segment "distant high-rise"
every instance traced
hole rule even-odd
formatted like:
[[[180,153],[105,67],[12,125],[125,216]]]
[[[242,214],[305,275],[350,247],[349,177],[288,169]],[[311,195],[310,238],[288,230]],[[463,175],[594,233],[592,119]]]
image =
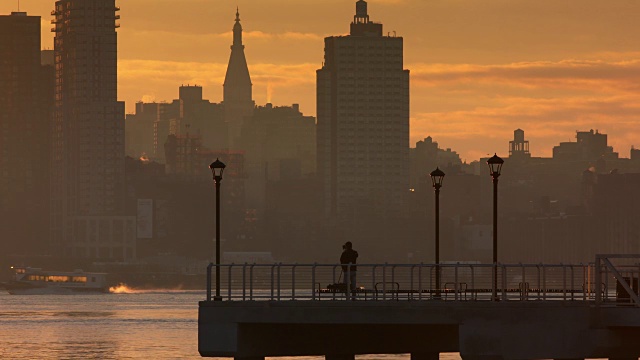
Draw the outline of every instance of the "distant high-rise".
[[[252,115],[254,104],[252,98],[252,85],[244,50],[244,46],[242,40],[242,27],[240,23],[239,11],[237,11],[233,33],[233,44],[231,47],[231,54],[225,78],[224,85],[223,101],[225,114],[225,120],[228,124],[229,128],[229,142],[233,147],[237,147],[237,140],[240,134],[244,117]]]
[[[317,112],[318,120],[317,139],[318,173],[324,185],[325,214],[338,216],[353,212],[355,208],[365,207],[383,212],[394,212],[400,209],[409,187],[409,71],[403,68],[403,38],[393,36],[383,36],[382,24],[370,22],[367,10],[367,3],[361,0],[356,3],[356,14],[352,23],[350,35],[325,38],[325,58],[323,66],[317,73]]]
[[[47,236],[49,185],[49,132],[51,109],[53,98],[53,66],[45,62],[41,64],[41,18],[37,16],[29,16],[24,12],[14,12],[10,15],[0,16],[0,228],[0,254],[29,253],[45,253]]]
[[[127,259],[135,257],[135,237],[132,233],[135,226],[135,218],[122,216],[124,208],[124,103],[117,100],[117,22],[119,8],[115,6],[115,0],[60,0],[55,3],[54,15],[56,83],[56,108],[53,125],[52,168],[52,245],[60,255],[79,257],[114,259]]]

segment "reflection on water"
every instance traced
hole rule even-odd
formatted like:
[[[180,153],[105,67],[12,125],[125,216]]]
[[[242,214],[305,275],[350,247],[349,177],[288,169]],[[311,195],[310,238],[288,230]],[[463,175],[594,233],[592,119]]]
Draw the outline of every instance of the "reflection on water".
[[[94,295],[53,295],[19,296],[0,293],[0,359],[200,359],[197,349],[197,313],[198,301],[204,299],[204,291],[182,291],[134,290],[130,293]],[[358,359],[385,360],[409,359],[409,354],[399,355],[375,355],[357,356]],[[320,360],[324,357],[303,357],[299,358],[272,358],[277,359]],[[442,354],[441,359],[461,359],[457,354]]]

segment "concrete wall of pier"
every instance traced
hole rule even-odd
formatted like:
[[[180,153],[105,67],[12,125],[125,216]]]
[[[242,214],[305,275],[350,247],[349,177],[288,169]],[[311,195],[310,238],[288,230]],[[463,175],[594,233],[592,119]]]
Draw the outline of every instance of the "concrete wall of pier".
[[[415,302],[382,301],[366,302],[322,301],[240,302],[227,301],[223,302],[201,302],[199,312],[199,350],[202,356],[234,357],[238,359],[262,358],[266,356],[301,356],[324,355],[328,358],[349,358],[356,354],[397,353],[411,353],[413,358],[432,358],[440,352],[460,352],[463,359],[550,359],[608,358],[637,359],[640,355],[640,309],[631,307],[598,307],[590,302],[553,301],[511,302],[447,302],[443,301]]]

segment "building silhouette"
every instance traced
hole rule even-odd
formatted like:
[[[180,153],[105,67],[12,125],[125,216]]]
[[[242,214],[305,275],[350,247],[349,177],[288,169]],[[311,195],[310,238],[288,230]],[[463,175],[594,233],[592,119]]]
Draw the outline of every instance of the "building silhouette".
[[[576,142],[563,142],[553,148],[553,158],[556,159],[570,161],[592,161],[600,158],[612,160],[618,158],[618,153],[613,151],[612,147],[608,145],[608,136],[592,129],[589,131],[576,131]]]
[[[416,142],[416,147],[410,149],[410,189],[415,189],[419,186],[420,182],[426,180],[430,183],[430,179],[429,174],[437,167],[445,171],[446,175],[452,175],[452,170],[461,166],[462,162],[458,153],[450,148],[444,149],[439,148],[438,142],[433,141],[432,137],[428,136],[423,140]]]
[[[316,132],[315,117],[303,115],[297,103],[290,106],[274,106],[269,103],[264,106],[260,106],[255,108],[252,116],[246,116],[238,144],[246,153],[246,160],[247,182],[246,186],[247,206],[258,211],[259,216],[264,214],[267,188],[267,181],[294,180],[302,178],[303,174],[315,173],[316,165]]]
[[[198,135],[202,145],[209,149],[216,150],[223,150],[228,149],[228,128],[224,118],[223,106],[219,103],[213,103],[203,98],[202,94],[203,88],[197,85],[180,85],[179,90],[179,98],[169,102],[151,103],[137,102],[135,114],[127,114],[125,123],[126,143],[126,154],[134,158],[145,157],[155,161],[166,162],[164,145],[169,135],[180,135],[188,132],[192,135]]]
[[[133,158],[139,158],[156,159],[155,152],[156,148],[154,145],[154,125],[160,117],[161,106],[167,104],[158,103],[154,102],[150,103],[145,103],[140,101],[135,104],[135,113],[126,115],[125,124],[125,154]]]
[[[37,16],[29,16],[24,12],[14,12],[9,15],[0,16],[0,85],[0,227],[4,241],[0,241],[0,254],[44,254],[47,250],[49,207],[49,129],[53,98],[53,66],[50,52],[41,52],[41,18]]]
[[[117,100],[117,18],[115,0],[60,0],[55,3],[53,24],[56,74],[55,113],[53,124],[51,187],[52,194],[51,213],[51,239],[53,248],[57,254],[67,257],[123,260],[135,258],[135,217],[124,216],[124,103]]]
[[[317,114],[318,118],[317,139],[318,174],[322,180],[325,214],[338,216],[355,211],[360,207],[374,209],[379,213],[389,212],[398,214],[409,191],[409,71],[403,68],[403,37],[383,36],[382,24],[371,22],[367,12],[367,3],[361,0],[356,3],[356,14],[352,23],[350,35],[325,37],[325,54],[323,66],[317,72]]]
[[[242,38],[242,27],[240,23],[239,10],[236,14],[235,24],[233,28],[233,43],[231,46],[231,53],[224,82],[223,100],[225,116],[225,119],[229,127],[229,139],[232,146],[236,144],[241,131],[244,117],[252,115],[254,106],[254,102],[252,98],[252,85],[244,50]]]

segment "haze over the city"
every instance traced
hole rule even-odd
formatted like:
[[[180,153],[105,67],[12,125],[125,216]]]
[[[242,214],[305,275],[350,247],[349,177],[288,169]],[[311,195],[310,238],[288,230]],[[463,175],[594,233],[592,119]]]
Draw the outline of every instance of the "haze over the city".
[[[195,359],[199,356],[251,360],[280,356],[324,356],[324,360],[386,360],[563,359],[640,359],[636,340],[640,332],[640,211],[640,126],[640,50],[637,1],[459,0],[172,0],[4,0],[0,5],[0,305],[0,358],[31,359],[38,353],[63,358]]]
[[[575,130],[597,129],[609,135],[609,143],[626,158],[631,145],[637,145],[640,90],[637,84],[640,76],[640,28],[637,22],[640,6],[638,2],[617,0],[605,2],[592,0],[576,2],[539,1],[469,0],[371,0],[370,19],[386,24],[383,32],[405,37],[405,68],[411,70],[411,145],[430,134],[443,147],[453,148],[468,162],[492,152],[507,152],[506,142],[516,128],[526,129],[533,156],[550,156],[553,145],[574,139]],[[353,11],[353,0],[304,1],[276,0],[223,2],[206,0],[130,0],[122,5],[120,27],[118,31],[118,97],[126,102],[127,112],[133,112],[135,101],[169,101],[176,97],[178,84],[203,85],[205,98],[217,101],[222,98],[222,84],[227,64],[235,6],[239,6],[243,23],[247,58],[252,76],[256,103],[290,104],[299,102],[305,114],[315,115],[315,71],[321,67],[324,36],[347,34]],[[42,17],[42,49],[53,48],[50,17],[52,2],[22,0],[20,10]],[[2,1],[0,12],[5,14],[17,10],[17,1]]]

